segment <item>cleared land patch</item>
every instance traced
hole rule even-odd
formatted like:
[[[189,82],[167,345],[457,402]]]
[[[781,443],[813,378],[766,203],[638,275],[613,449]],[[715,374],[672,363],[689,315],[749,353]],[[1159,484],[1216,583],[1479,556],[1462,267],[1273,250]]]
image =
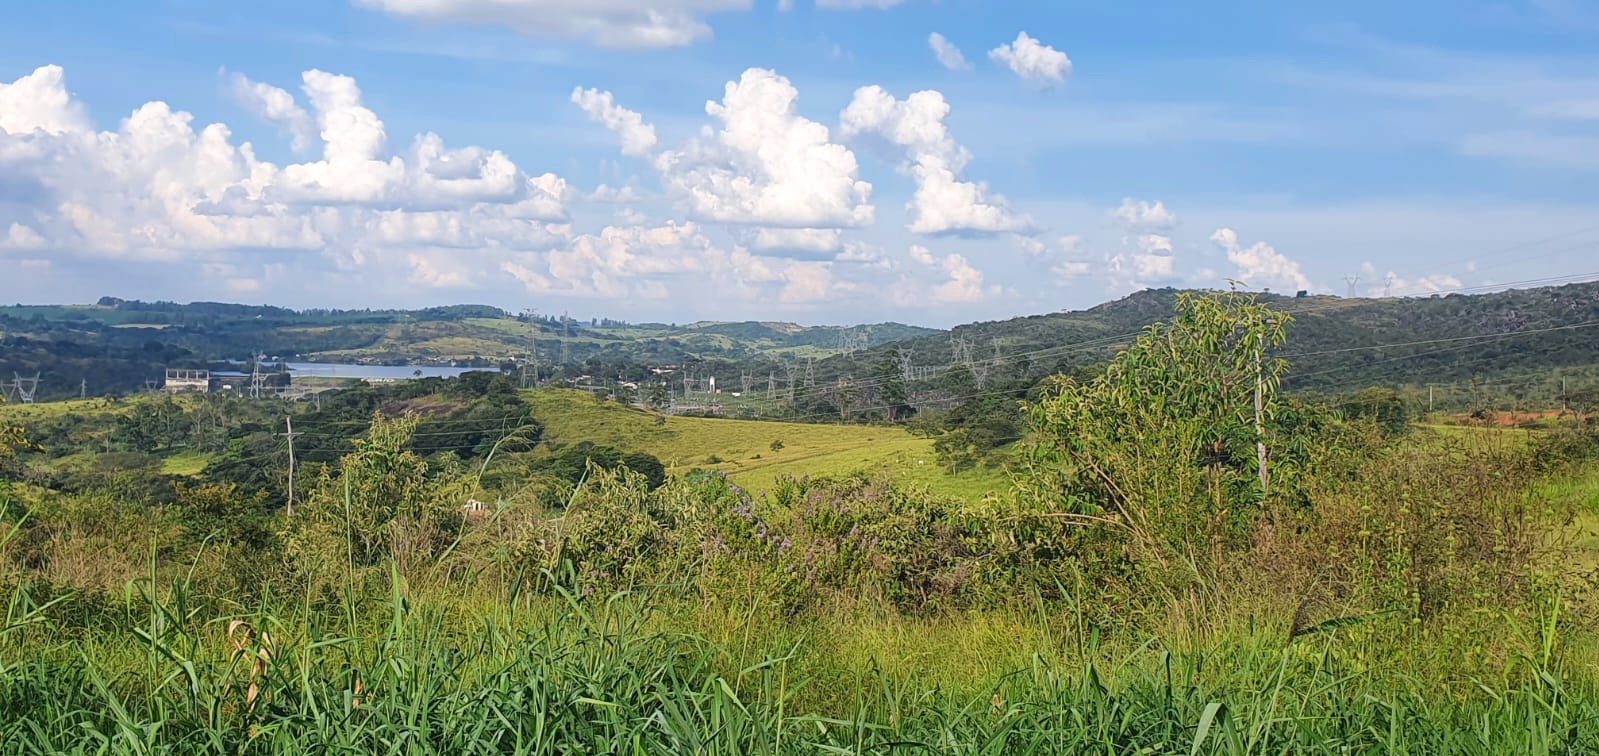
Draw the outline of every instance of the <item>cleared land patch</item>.
[[[988,469],[953,473],[939,464],[930,439],[914,437],[901,428],[666,416],[594,398],[582,391],[546,389],[526,392],[535,416],[546,425],[545,439],[557,444],[592,443],[653,454],[675,474],[697,469],[722,470],[743,487],[758,491],[784,476],[853,474],[860,471],[881,472],[903,482],[921,485],[938,492],[975,500],[1010,486],[1004,471]]]

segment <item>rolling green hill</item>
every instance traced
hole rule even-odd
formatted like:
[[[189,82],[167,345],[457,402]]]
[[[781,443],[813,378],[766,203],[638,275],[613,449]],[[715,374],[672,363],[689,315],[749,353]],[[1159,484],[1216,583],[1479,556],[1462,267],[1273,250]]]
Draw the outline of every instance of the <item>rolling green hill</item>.
[[[151,303],[105,298],[91,306],[0,306],[0,375],[42,373],[41,398],[58,399],[77,395],[86,381],[92,394],[126,393],[160,377],[165,367],[212,367],[222,360],[247,358],[258,353],[290,360],[376,364],[438,364],[498,368],[508,364],[538,364],[542,375],[591,373],[638,380],[648,374],[647,367],[715,361],[721,372],[737,376],[736,364],[829,356],[848,346],[859,348],[937,332],[896,323],[841,327],[770,323],[634,324],[512,313],[485,305],[463,305],[415,310],[304,310],[204,302],[187,304]]]
[[[1285,387],[1290,390],[1340,392],[1372,385],[1417,386],[1428,384],[1538,384],[1547,392],[1558,391],[1562,376],[1569,379],[1567,389],[1599,383],[1599,284],[1579,283],[1562,286],[1415,298],[1351,299],[1327,296],[1297,298],[1262,294],[1278,309],[1294,317],[1287,344],[1279,353],[1292,365]],[[916,366],[944,366],[955,361],[956,340],[965,341],[978,367],[987,366],[989,383],[1030,384],[1045,376],[1101,363],[1140,330],[1171,315],[1178,289],[1149,290],[1085,310],[962,325],[945,334],[921,337],[851,355],[833,357],[817,364],[818,380],[831,381],[841,376],[871,376],[905,349]]]
[[[162,367],[204,367],[257,353],[311,361],[381,364],[447,364],[497,368],[537,364],[540,378],[593,375],[600,380],[646,381],[656,365],[689,365],[698,377],[715,376],[723,387],[784,377],[800,363],[812,363],[809,386],[876,382],[910,364],[930,386],[947,366],[964,361],[984,375],[974,383],[1024,390],[1044,376],[1099,364],[1146,325],[1170,317],[1177,289],[1148,290],[1093,308],[963,325],[946,332],[894,323],[840,327],[771,322],[626,323],[509,313],[491,306],[463,305],[412,311],[308,311],[214,303],[140,303],[107,298],[92,306],[0,306],[0,375],[43,373],[42,398],[74,397],[86,380],[90,394],[129,392],[160,376]],[[1457,398],[1479,391],[1471,386],[1517,384],[1500,393],[1551,401],[1576,386],[1599,385],[1599,283],[1413,298],[1356,299],[1262,295],[1296,319],[1281,355],[1292,363],[1289,390],[1339,392],[1386,384],[1422,397],[1428,384],[1454,385]],[[804,417],[830,414],[822,402],[795,411]]]

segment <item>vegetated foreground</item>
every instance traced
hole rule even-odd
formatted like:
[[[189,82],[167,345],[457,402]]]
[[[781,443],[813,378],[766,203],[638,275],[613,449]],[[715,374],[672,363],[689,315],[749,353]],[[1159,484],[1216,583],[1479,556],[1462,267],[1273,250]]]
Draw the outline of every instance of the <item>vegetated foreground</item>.
[[[0,518],[0,580],[10,599],[0,635],[0,751],[708,753],[1587,753],[1599,748],[1599,650],[1594,629],[1594,529],[1599,517],[1599,432],[1589,418],[1569,415],[1548,429],[1428,431],[1358,402],[1336,411],[1278,395],[1286,364],[1259,357],[1286,338],[1289,320],[1242,296],[1183,297],[1172,322],[1152,329],[1092,379],[1055,381],[1028,410],[1031,437],[1007,493],[978,501],[862,475],[775,479],[762,496],[721,473],[699,471],[653,479],[636,464],[589,461],[574,483],[537,452],[472,437],[416,413],[443,400],[412,398],[398,416],[379,410],[343,455],[302,479],[292,515],[249,487],[246,455],[213,463],[240,482],[181,481],[156,505],[130,500],[129,477],[79,487],[11,482]],[[532,414],[553,437],[577,434],[575,421],[534,399]],[[505,417],[519,400],[502,392],[484,408],[451,404],[449,412]],[[28,440],[8,429],[0,440],[9,478]],[[668,425],[652,455],[693,431]],[[765,454],[750,436],[725,449]],[[641,453],[622,437],[589,439]]]

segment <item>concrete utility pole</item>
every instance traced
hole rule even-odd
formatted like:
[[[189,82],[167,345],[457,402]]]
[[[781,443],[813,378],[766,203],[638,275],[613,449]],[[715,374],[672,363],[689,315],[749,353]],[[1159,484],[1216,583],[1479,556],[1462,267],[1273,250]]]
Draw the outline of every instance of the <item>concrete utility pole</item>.
[[[288,500],[286,514],[292,518],[295,499],[295,488],[294,484],[296,463],[293,443],[295,434],[292,428],[292,416],[286,416],[286,436],[288,451]]]
[[[1269,480],[1267,462],[1267,451],[1264,442],[1263,411],[1263,382],[1262,349],[1258,345],[1255,357],[1256,377],[1256,384],[1254,398],[1254,419],[1257,436],[1257,446],[1258,470],[1263,494],[1267,491]]]

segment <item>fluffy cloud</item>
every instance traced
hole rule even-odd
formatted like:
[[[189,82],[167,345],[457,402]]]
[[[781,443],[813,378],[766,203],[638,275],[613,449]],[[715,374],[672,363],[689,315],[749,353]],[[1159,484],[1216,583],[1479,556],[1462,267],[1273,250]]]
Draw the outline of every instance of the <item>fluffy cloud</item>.
[[[1000,287],[985,287],[983,274],[969,263],[963,255],[953,253],[940,258],[924,246],[912,245],[909,249],[909,258],[918,265],[941,273],[943,278],[928,285],[913,276],[902,277],[893,294],[897,303],[906,306],[925,306],[929,301],[940,304],[976,303],[1000,292]]]
[[[990,58],[1003,64],[1024,80],[1048,86],[1055,86],[1063,83],[1072,70],[1072,63],[1066,54],[1038,41],[1022,31],[1013,43],[1003,45],[990,51]]]
[[[0,88],[0,95],[19,100],[0,111],[0,174],[33,187],[24,201],[0,206],[7,245],[51,250],[70,256],[199,263],[199,270],[215,272],[220,282],[258,279],[240,270],[246,261],[263,268],[263,250],[308,250],[321,253],[337,271],[393,270],[422,285],[459,285],[471,279],[439,249],[520,250],[544,248],[564,242],[566,182],[551,174],[528,176],[499,151],[475,147],[449,149],[436,134],[419,135],[404,156],[387,154],[384,123],[364,105],[354,79],[308,70],[302,78],[322,147],[321,160],[280,165],[258,159],[250,143],[235,144],[225,124],[210,124],[195,130],[192,116],[157,100],[138,107],[113,131],[96,131],[66,89],[59,69],[47,67]],[[234,89],[265,119],[290,126],[312,117],[284,90],[237,76]]]
[[[843,249],[835,258],[836,262],[860,265],[865,268],[879,270],[893,270],[896,266],[895,261],[891,258],[880,248],[867,243],[856,241],[848,241],[843,244]]]
[[[1286,257],[1264,242],[1258,242],[1248,247],[1241,246],[1235,231],[1230,228],[1220,228],[1211,235],[1210,240],[1225,252],[1229,261],[1236,265],[1238,280],[1254,287],[1293,291],[1311,289],[1312,285],[1307,276],[1302,272],[1298,263]]]
[[[1111,211],[1110,218],[1112,222],[1127,229],[1160,230],[1173,228],[1177,222],[1177,216],[1165,207],[1162,201],[1149,202],[1135,200],[1129,197],[1124,199],[1119,207]]]
[[[957,47],[940,33],[934,32],[929,35],[928,43],[938,62],[946,68],[952,70],[961,70],[970,69],[971,65]]]
[[[230,77],[232,94],[239,103],[260,118],[279,125],[288,131],[291,136],[293,149],[297,151],[309,151],[318,137],[309,114],[297,104],[292,94],[281,88],[252,80],[242,74],[236,73]]]
[[[618,134],[622,141],[622,153],[629,155],[649,155],[658,143],[654,127],[644,122],[642,116],[638,113],[616,105],[612,93],[578,87],[572,92],[571,101],[588,114],[591,119]]]
[[[835,299],[838,295],[849,291],[853,287],[846,282],[838,280],[834,277],[832,263],[813,261],[792,261],[783,269],[783,285],[779,295],[779,301],[789,304],[811,304]]]
[[[405,164],[397,157],[385,160],[381,157],[386,141],[385,126],[375,113],[361,104],[361,93],[353,78],[313,70],[303,73],[304,89],[316,112],[316,120],[323,143],[323,160],[285,166],[279,181],[273,188],[287,201],[314,204],[320,202],[378,202],[386,199],[405,177]]]
[[[871,184],[860,179],[856,157],[847,147],[831,142],[828,127],[797,114],[798,91],[789,80],[770,70],[751,68],[736,82],[728,82],[722,102],[707,102],[705,111],[721,125],[720,130],[707,126],[681,149],[664,151],[654,160],[665,190],[694,218],[706,221],[788,228],[832,228],[871,225],[875,209],[870,203]]]
[[[529,293],[610,300],[666,298],[674,289],[668,283],[685,275],[717,289],[719,307],[729,300],[809,306],[846,296],[858,289],[853,282],[838,278],[832,261],[775,258],[754,254],[740,245],[727,250],[713,243],[700,225],[693,223],[669,223],[655,226],[611,226],[595,234],[578,235],[558,247],[513,255],[500,264],[500,270],[522,284]]]
[[[820,229],[758,228],[748,235],[748,243],[751,248],[765,252],[775,252],[829,254],[840,251],[842,243],[842,232],[837,229]]]
[[[1059,282],[1069,282],[1086,276],[1092,269],[1092,265],[1087,261],[1079,258],[1083,242],[1083,236],[1074,234],[1059,237],[1052,244],[1036,237],[1016,235],[1012,237],[1013,245],[1030,258],[1047,264],[1051,272]]]
[[[657,151],[647,125],[600,92],[579,89],[572,99],[601,122],[624,133],[629,152],[652,153],[665,187],[691,214],[740,225],[733,248],[715,245],[698,222],[652,224],[632,206],[643,196],[631,183],[577,194],[555,174],[528,175],[499,150],[475,146],[451,147],[436,133],[422,133],[395,151],[383,119],[365,104],[355,80],[317,70],[303,74],[300,97],[270,84],[230,76],[233,92],[254,114],[315,141],[316,158],[283,164],[264,161],[223,124],[196,125],[192,116],[158,101],[139,107],[113,131],[97,131],[68,92],[58,69],[45,68],[0,88],[6,107],[0,135],[0,177],[29,191],[0,202],[0,249],[36,257],[85,257],[181,264],[217,291],[258,292],[295,280],[358,282],[374,291],[519,285],[530,293],[611,300],[666,298],[685,280],[716,288],[721,296],[803,309],[855,295],[862,285],[840,274],[870,275],[892,266],[863,245],[843,245],[841,227],[870,223],[873,210],[851,151],[831,142],[826,128],[795,113],[793,85],[771,72],[752,70],[707,109],[722,128],[705,130],[680,150]],[[592,233],[576,232],[567,220],[567,201],[623,203],[624,221]]]
[[[9,226],[6,236],[0,240],[0,249],[9,249],[26,250],[45,247],[45,239],[36,231],[30,227],[21,223],[13,222]]]
[[[1012,245],[1018,250],[1031,257],[1043,257],[1049,253],[1049,245],[1039,238],[1017,234],[1011,236]]]
[[[752,5],[751,0],[653,0],[645,4],[634,0],[422,0],[356,0],[358,4],[390,13],[431,22],[439,22],[504,26],[524,35],[573,37],[612,48],[657,48],[687,45],[711,37],[711,29],[702,18],[717,12],[748,10]]]
[[[929,90],[914,93],[901,102],[877,85],[858,89],[841,116],[841,131],[847,138],[873,134],[904,150],[907,160],[902,168],[914,178],[917,187],[909,206],[911,212],[910,231],[923,234],[1027,232],[1034,230],[1030,218],[1012,213],[1003,197],[989,194],[986,183],[966,181],[962,172],[971,159],[970,153],[956,142],[944,121],[951,109],[940,92]]]
[[[530,292],[602,297],[657,297],[664,293],[658,277],[695,271],[703,266],[703,253],[710,249],[710,243],[695,223],[646,227],[607,227],[597,234],[579,236],[563,247],[543,252],[527,253],[503,264],[501,268],[523,282]]]
[[[1391,271],[1379,277],[1377,266],[1368,261],[1361,264],[1361,273],[1364,278],[1375,282],[1367,290],[1367,296],[1391,296],[1398,297],[1427,295],[1461,289],[1463,284],[1460,279],[1452,275],[1442,273],[1425,275],[1415,279],[1406,278]]]
[[[1146,285],[1165,282],[1171,280],[1175,274],[1175,253],[1171,237],[1159,234],[1144,234],[1135,238],[1131,255],[1113,258],[1116,271],[1128,273],[1135,285]]]
[[[42,67],[10,84],[0,83],[0,131],[13,135],[24,135],[36,131],[51,135],[80,131],[89,127],[82,107],[71,98],[64,85],[64,72],[62,67],[51,65]]]
[[[1170,231],[1177,225],[1178,218],[1160,201],[1150,202],[1124,198],[1122,204],[1108,213],[1109,222],[1123,232],[1119,248],[1106,257],[1107,288],[1111,293],[1120,294],[1170,283],[1176,279],[1176,255]],[[1075,265],[1066,267],[1065,272],[1074,273],[1085,268]]]

